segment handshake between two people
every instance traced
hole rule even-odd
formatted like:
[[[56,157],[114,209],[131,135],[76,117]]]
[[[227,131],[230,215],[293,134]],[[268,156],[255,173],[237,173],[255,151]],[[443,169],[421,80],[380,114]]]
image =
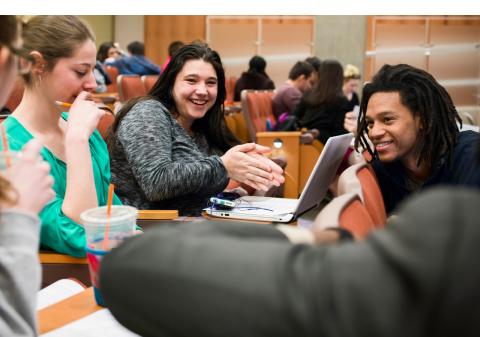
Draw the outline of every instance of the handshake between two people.
[[[257,190],[263,191],[267,191],[273,186],[279,186],[284,182],[283,169],[264,155],[272,150],[268,147],[252,143],[238,145],[233,147],[224,154],[221,158],[230,178],[249,186]]]

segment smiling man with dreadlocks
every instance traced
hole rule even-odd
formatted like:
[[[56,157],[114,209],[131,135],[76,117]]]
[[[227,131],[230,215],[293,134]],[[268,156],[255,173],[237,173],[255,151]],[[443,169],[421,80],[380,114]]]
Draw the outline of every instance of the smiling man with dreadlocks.
[[[446,91],[429,73],[405,64],[394,65],[384,65],[369,83],[364,86],[359,119],[359,131],[356,138],[356,146],[361,145],[368,150],[373,157],[372,164],[378,179],[385,202],[387,212],[391,213],[399,203],[413,192],[435,185],[460,185],[480,188],[480,170],[476,163],[476,148],[479,142],[480,135],[472,131],[459,132],[457,122],[462,123],[451,98]],[[373,146],[368,143],[367,135]]]

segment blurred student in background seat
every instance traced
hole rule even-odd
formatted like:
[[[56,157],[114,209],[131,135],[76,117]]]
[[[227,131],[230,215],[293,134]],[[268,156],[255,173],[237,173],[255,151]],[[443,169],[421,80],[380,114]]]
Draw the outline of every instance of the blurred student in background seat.
[[[317,78],[317,74],[313,66],[308,62],[298,60],[290,70],[288,78],[286,82],[276,90],[272,103],[273,112],[278,121],[281,115],[291,115],[295,107],[301,99],[303,94],[311,89],[313,84]]]
[[[321,64],[318,73],[318,79],[312,89],[305,94],[294,110],[292,114],[297,119],[299,128],[316,129],[320,132],[317,137],[324,145],[331,136],[343,134],[348,132],[343,126],[345,115],[349,108],[348,101],[344,95],[342,90],[343,80],[343,69],[340,63],[335,60],[324,60]]]
[[[237,81],[235,85],[234,94],[234,101],[240,101],[241,97],[241,91],[246,89],[259,90],[272,90],[276,88],[273,82],[267,74],[265,70],[267,65],[266,61],[263,57],[256,55],[251,58],[249,62],[249,68],[247,72],[243,72],[239,79]]]

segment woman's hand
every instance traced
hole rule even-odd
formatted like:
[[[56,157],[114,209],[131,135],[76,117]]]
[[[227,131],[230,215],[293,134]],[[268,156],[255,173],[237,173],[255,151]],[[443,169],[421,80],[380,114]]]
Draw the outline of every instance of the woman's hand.
[[[263,153],[269,152],[270,148],[251,143],[239,145],[232,148],[224,154],[221,158],[230,178],[234,179],[258,190],[267,191],[272,185],[279,186],[284,180],[282,175],[283,171],[279,166],[267,158],[263,156]]]
[[[272,184],[275,186],[280,186],[285,180],[284,176],[283,175],[283,169],[277,164],[268,158],[263,155],[258,153],[259,152],[248,152],[248,156],[249,155],[264,163],[265,164],[270,166],[271,170],[271,174],[273,175]],[[261,145],[256,145],[259,146]]]
[[[42,160],[39,154],[42,146],[38,140],[33,139],[25,145],[21,156],[14,162],[12,166],[3,173],[4,177],[9,181],[12,186],[11,194],[13,203],[1,205],[2,208],[6,207],[25,212],[37,214],[42,210],[46,203],[56,196],[52,188],[54,182],[53,177],[49,175],[50,169],[50,165],[46,162]]]
[[[357,118],[354,112],[352,111],[345,113],[344,124],[344,129],[356,135],[357,131]]]
[[[98,108],[94,102],[90,100],[90,94],[87,92],[81,92],[77,97],[69,110],[68,127],[67,136],[79,137],[83,139],[88,139],[94,131],[105,112],[104,110]]]

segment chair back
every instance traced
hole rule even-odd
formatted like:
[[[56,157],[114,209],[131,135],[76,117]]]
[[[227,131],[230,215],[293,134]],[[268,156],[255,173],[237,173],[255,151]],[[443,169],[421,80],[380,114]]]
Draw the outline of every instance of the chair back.
[[[231,77],[228,77],[225,84],[226,84],[226,102],[231,103],[235,102],[234,101],[234,96],[235,86],[237,79],[237,77],[233,76],[229,76]]]
[[[157,81],[159,77],[159,75],[142,75],[141,78],[145,88],[146,93],[149,93]]]
[[[243,143],[247,143],[250,139],[247,122],[246,122],[244,114],[240,111],[231,114],[233,118],[235,121],[235,136]]]
[[[380,187],[378,183],[375,175],[371,166],[363,162],[351,166],[344,171],[339,178],[338,187],[338,191],[339,195],[349,193],[353,193],[358,194],[360,199],[374,222],[376,228],[384,228],[387,219],[384,202]]]
[[[357,194],[353,193],[346,193],[335,198],[328,204],[327,204],[317,216],[314,222],[313,231],[322,231],[329,228],[341,228],[350,232],[356,240],[363,240],[375,227],[374,223],[368,212]]]
[[[5,105],[5,107],[7,107],[10,112],[13,112],[17,107],[20,103],[22,99],[24,91],[24,83],[22,79],[18,78],[16,81],[8,99]]]
[[[231,113],[229,114],[225,114],[225,121],[228,129],[235,135],[237,134],[237,130],[236,121],[234,117],[234,114],[236,113]]]
[[[300,156],[299,161],[300,165],[299,176],[299,191],[303,191],[304,188],[312,172],[323,149],[324,145],[316,139],[309,144],[300,144]]]
[[[107,111],[104,115],[100,120],[97,126],[97,129],[101,135],[104,140],[106,140],[110,127],[113,123],[115,121],[115,117],[113,113],[109,111]]]
[[[139,75],[119,75],[117,78],[118,91],[120,100],[123,103],[129,100],[129,99],[146,95],[145,87]]]
[[[272,110],[272,103],[274,91],[272,90],[242,90],[241,95],[242,110],[248,127],[250,141],[256,141],[256,133],[259,132],[267,131],[267,120],[273,125],[277,121]]]
[[[108,65],[104,65],[104,69],[108,75],[111,81],[111,84],[107,85],[107,92],[112,93],[118,93],[117,77],[119,76],[119,69],[114,66]]]

